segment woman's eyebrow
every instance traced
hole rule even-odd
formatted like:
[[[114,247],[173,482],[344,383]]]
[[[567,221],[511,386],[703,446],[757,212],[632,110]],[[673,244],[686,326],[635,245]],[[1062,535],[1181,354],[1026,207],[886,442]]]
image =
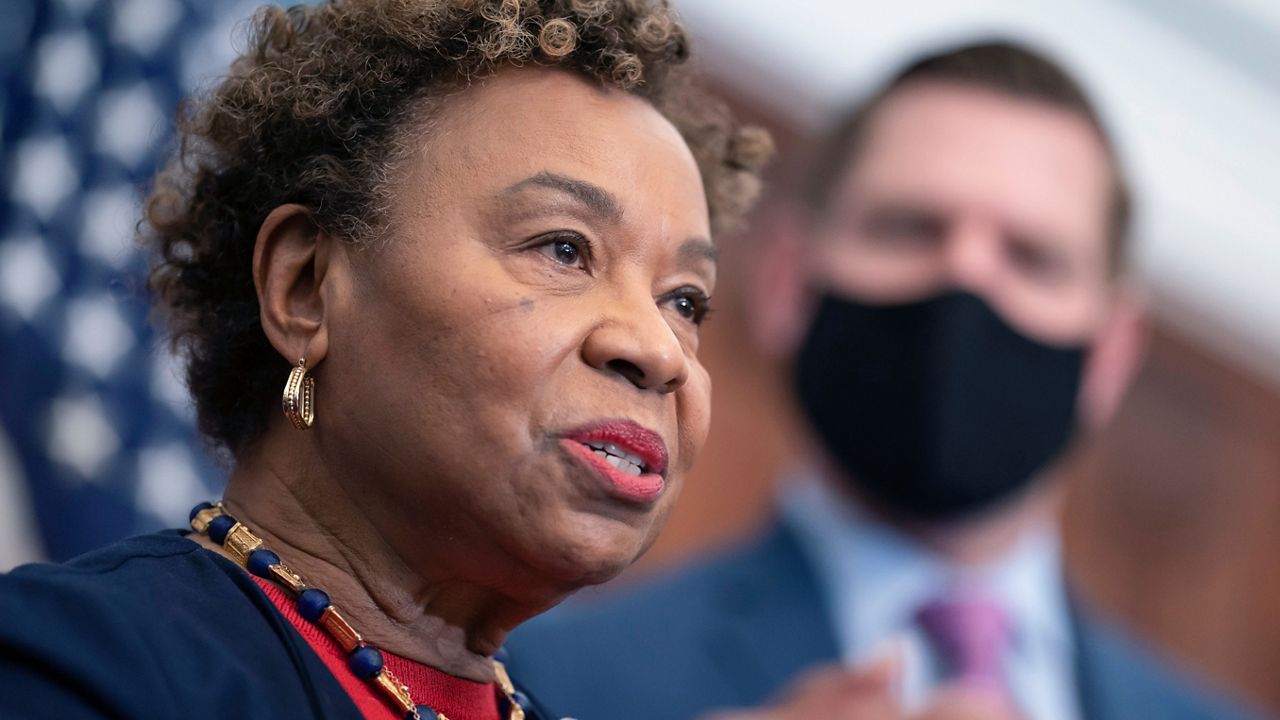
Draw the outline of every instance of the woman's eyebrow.
[[[714,265],[718,265],[719,250],[709,239],[701,237],[693,237],[683,242],[677,251],[677,256],[683,263],[690,263],[700,260],[708,260]]]
[[[598,216],[612,223],[620,222],[623,213],[621,205],[615,196],[603,188],[586,181],[547,171],[543,171],[509,186],[502,194],[509,197],[532,188],[547,188],[569,196]]]

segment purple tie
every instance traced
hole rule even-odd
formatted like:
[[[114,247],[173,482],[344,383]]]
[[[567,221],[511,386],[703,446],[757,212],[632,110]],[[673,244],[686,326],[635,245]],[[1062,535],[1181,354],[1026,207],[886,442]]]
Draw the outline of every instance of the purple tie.
[[[918,612],[918,620],[943,661],[948,680],[972,687],[985,689],[1008,699],[1009,694],[1003,678],[1002,655],[1008,643],[1010,632],[1009,622],[1005,612],[999,605],[985,600],[950,598],[929,603]]]

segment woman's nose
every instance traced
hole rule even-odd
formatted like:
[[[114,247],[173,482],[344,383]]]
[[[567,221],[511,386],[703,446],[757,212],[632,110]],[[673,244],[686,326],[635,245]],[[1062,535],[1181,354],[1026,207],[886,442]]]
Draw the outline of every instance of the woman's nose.
[[[650,297],[646,303],[624,306],[620,303],[586,338],[583,347],[583,358],[587,364],[599,370],[621,377],[638,388],[666,393],[673,392],[685,384],[689,377],[690,369],[682,344],[660,309]]]

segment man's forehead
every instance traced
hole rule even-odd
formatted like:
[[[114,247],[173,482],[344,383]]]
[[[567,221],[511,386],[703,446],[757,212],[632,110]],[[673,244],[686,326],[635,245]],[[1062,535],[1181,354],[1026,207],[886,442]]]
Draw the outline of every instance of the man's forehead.
[[[853,165],[848,168],[836,202],[865,201],[883,194],[950,205],[996,205],[1027,222],[1060,226],[1063,232],[1080,233],[1090,228],[1103,236],[1113,180],[1108,151],[1087,120],[1071,112],[1039,101],[1018,99],[993,91],[952,84],[923,84],[898,90],[873,114]]]
[[[1089,120],[1077,112],[1045,101],[1015,97],[998,91],[958,83],[920,82],[903,87],[886,98],[869,117],[859,156],[886,146],[932,152],[942,148],[975,152],[1003,147],[1024,148],[1050,140],[1068,144],[1061,150],[1065,154],[1099,162],[1104,167],[1109,167],[1107,147]]]

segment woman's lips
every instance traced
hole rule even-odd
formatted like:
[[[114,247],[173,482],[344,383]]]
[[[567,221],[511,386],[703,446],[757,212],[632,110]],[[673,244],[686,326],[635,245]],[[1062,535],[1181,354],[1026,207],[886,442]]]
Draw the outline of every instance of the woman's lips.
[[[568,452],[582,460],[604,480],[607,488],[622,499],[643,503],[653,502],[661,495],[665,487],[664,475],[667,464],[667,452],[665,443],[659,435],[631,421],[610,421],[578,429],[565,435],[561,441]]]

